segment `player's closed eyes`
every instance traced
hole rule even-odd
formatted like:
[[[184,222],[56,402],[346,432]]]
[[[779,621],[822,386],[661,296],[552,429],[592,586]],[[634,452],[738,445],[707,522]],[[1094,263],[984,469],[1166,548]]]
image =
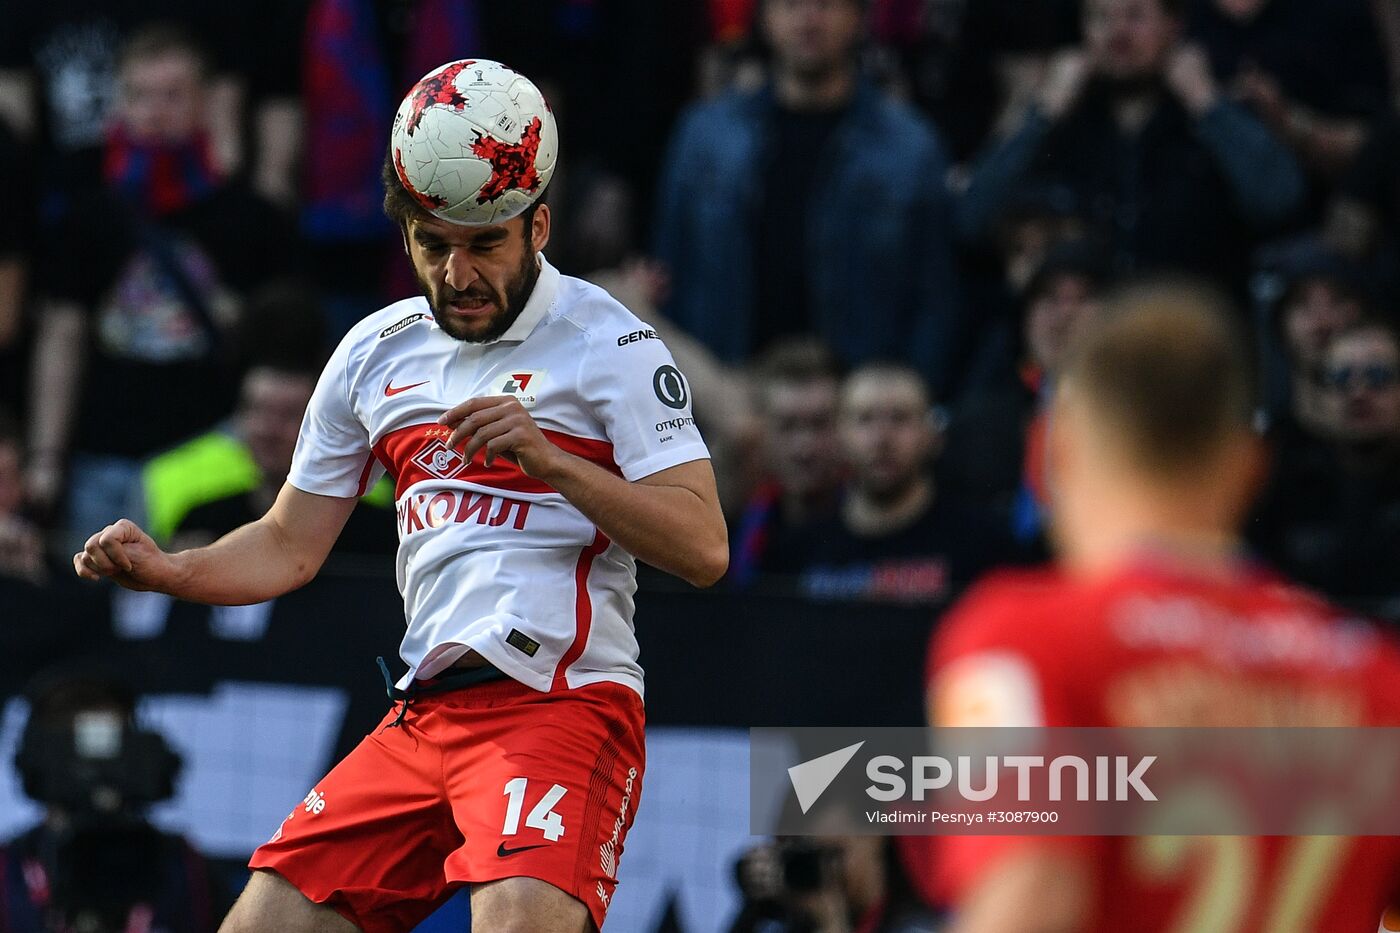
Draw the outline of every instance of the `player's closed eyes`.
[[[1400,382],[1400,367],[1384,364],[1372,364],[1361,366],[1343,366],[1330,369],[1325,372],[1326,383],[1330,388],[1342,390],[1357,386],[1371,390],[1379,390],[1393,387]]]

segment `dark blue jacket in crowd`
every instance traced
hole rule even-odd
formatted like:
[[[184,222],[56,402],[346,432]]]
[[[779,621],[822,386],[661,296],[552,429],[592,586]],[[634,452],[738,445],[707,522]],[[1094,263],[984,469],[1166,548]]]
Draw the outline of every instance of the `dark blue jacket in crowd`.
[[[1012,195],[1028,183],[1052,183],[1074,191],[1092,233],[1109,246],[1116,273],[1127,274],[1168,270],[1196,273],[1237,288],[1249,269],[1251,251],[1258,238],[1280,229],[1300,206],[1306,189],[1302,172],[1292,153],[1247,109],[1223,98],[1196,119],[1166,92],[1148,121],[1136,135],[1124,135],[1113,118],[1112,96],[1103,82],[1090,82],[1077,105],[1055,123],[1031,107],[1017,132],[991,145],[976,162],[956,211],[961,235],[972,241],[990,235]]]
[[[959,331],[950,198],[944,184],[949,162],[935,130],[921,115],[864,80],[824,151],[811,153],[820,162],[805,241],[795,236],[794,249],[807,249],[813,326],[848,365],[874,359],[905,360],[924,372],[936,390],[943,387]],[[770,88],[734,93],[692,107],[679,123],[661,180],[656,255],[669,265],[673,278],[667,315],[724,360],[735,364],[750,358],[755,308],[756,217],[763,207],[768,129],[777,104]]]

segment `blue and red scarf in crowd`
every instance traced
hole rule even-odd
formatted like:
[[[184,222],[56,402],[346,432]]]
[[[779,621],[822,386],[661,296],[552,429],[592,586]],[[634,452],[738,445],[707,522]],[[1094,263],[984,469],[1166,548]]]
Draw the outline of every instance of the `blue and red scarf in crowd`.
[[[201,133],[186,141],[178,143],[153,143],[134,140],[122,125],[117,124],[109,131],[104,151],[103,174],[105,183],[145,216],[156,218],[179,212],[214,192],[222,180],[214,162],[212,146],[207,134]]]
[[[421,0],[414,4],[407,48],[403,54],[404,74],[392,75],[386,59],[374,0],[312,0],[305,34],[303,88],[306,118],[306,171],[303,187],[303,230],[314,240],[369,240],[383,236],[389,229],[381,211],[382,193],[380,174],[393,114],[402,95],[423,75],[446,62],[481,52],[476,6],[471,0]]]

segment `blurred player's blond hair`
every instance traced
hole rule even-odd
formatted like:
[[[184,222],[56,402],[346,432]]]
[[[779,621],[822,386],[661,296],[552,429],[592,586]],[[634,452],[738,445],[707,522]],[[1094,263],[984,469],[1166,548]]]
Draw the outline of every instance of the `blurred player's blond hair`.
[[[1254,408],[1254,393],[1246,341],[1235,324],[1228,302],[1219,294],[1190,280],[1157,280],[1127,287],[1110,297],[1103,319],[1072,346],[1061,384],[1075,395],[1075,401],[1092,409],[1116,448],[1142,471],[1163,476],[1193,469],[1211,458],[1232,434],[1250,431]]]

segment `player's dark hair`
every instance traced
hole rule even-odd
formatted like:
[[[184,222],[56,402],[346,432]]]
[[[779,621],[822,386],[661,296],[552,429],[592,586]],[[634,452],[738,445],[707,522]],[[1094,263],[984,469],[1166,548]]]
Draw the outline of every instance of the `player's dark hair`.
[[[196,62],[201,77],[206,77],[213,71],[211,58],[207,49],[192,32],[179,24],[167,22],[151,22],[137,29],[122,46],[118,58],[118,71],[125,70],[131,63],[159,58],[173,54],[182,54],[190,57]]]
[[[1193,282],[1163,280],[1130,286],[1110,297],[1104,317],[1074,344],[1062,376],[1066,391],[1073,391],[1105,425],[1130,462],[1156,475],[1184,475],[1207,464],[1228,437],[1251,429],[1254,411],[1254,386],[1246,341],[1237,328],[1229,303],[1220,295]]]
[[[384,188],[383,211],[406,237],[411,221],[432,219],[433,215],[423,207],[404,186],[394,166],[392,148],[387,151],[381,167],[381,182]],[[542,194],[519,216],[525,220],[524,237],[530,239],[533,220],[538,207],[546,201],[546,193]]]

